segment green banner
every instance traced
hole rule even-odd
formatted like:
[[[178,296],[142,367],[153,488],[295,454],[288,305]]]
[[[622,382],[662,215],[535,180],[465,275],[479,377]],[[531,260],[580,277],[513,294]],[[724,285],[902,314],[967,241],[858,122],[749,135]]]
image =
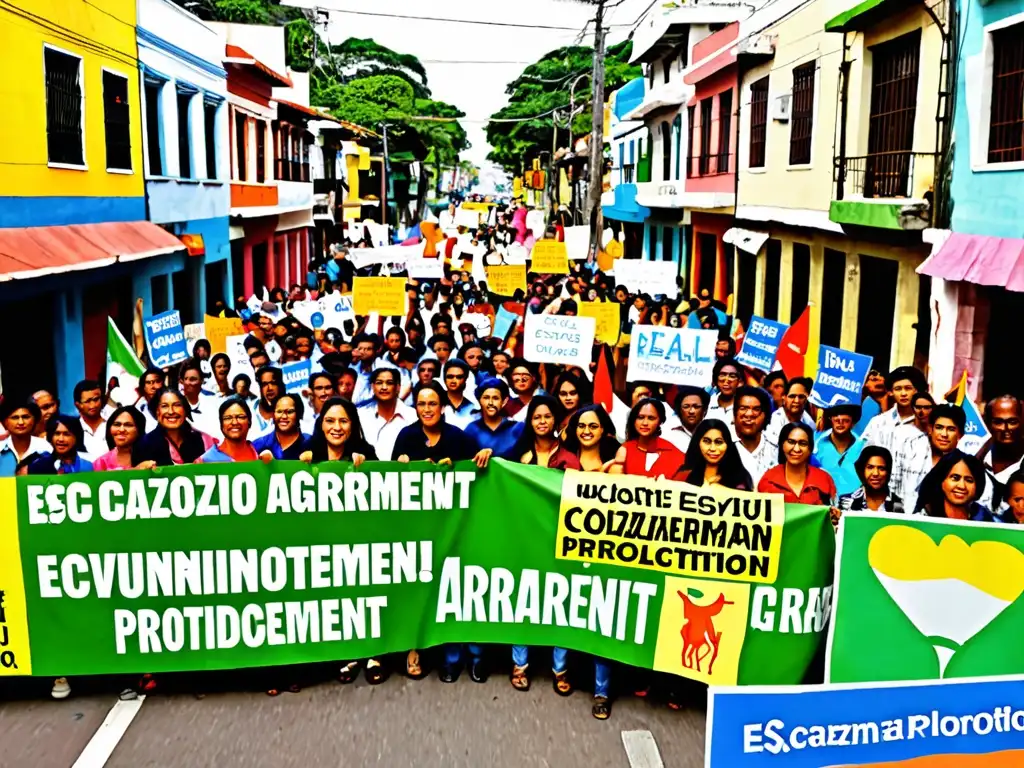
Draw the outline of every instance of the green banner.
[[[1024,656],[1015,651],[1024,623],[1024,528],[1017,526],[872,513],[843,515],[833,623],[830,629],[826,680],[834,683],[927,680],[1024,674]]]
[[[777,498],[728,491],[714,492],[661,480],[650,497],[632,477],[560,472],[497,461],[481,472],[470,463],[449,467],[369,463],[357,469],[345,464],[254,463],[176,467],[156,470],[0,480],[0,587],[5,593],[0,616],[0,674],[64,675],[205,670],[353,659],[455,642],[555,645],[715,683],[800,683],[819,648],[830,605],[834,540],[826,508],[784,505]]]

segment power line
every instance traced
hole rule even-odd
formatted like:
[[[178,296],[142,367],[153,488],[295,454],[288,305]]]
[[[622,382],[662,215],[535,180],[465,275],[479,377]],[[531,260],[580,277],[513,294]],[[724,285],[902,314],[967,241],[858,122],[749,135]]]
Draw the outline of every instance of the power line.
[[[344,10],[331,8],[329,12],[363,16],[401,19],[419,21],[429,21],[446,23],[528,29],[549,30],[571,32],[578,32],[577,28],[560,26],[523,24],[519,23],[461,19],[455,18],[426,17],[363,11]]]

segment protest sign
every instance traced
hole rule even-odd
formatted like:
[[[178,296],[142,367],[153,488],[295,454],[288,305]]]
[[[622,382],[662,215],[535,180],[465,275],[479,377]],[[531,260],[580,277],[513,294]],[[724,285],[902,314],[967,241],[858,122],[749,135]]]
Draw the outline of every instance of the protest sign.
[[[711,379],[715,358],[714,350],[718,335],[718,331],[638,325],[634,325],[631,333],[627,381],[653,381],[674,384],[687,384],[704,387]]]
[[[595,302],[581,301],[578,305],[580,317],[592,317],[596,320],[595,337],[598,342],[613,345],[618,342],[621,327],[620,304],[616,302]]]
[[[410,259],[406,265],[409,279],[440,279],[444,277],[444,263],[442,258],[420,258]]]
[[[465,227],[472,230],[476,230],[479,226],[480,222],[480,210],[468,209],[464,207],[456,209],[454,223],[456,227]]]
[[[1024,656],[1007,650],[1016,645],[1024,619],[1024,551],[1024,527],[877,513],[854,513],[842,516],[836,590],[836,606],[826,663],[826,682],[859,682],[970,677],[1024,673]]]
[[[535,209],[528,211],[526,218],[526,224],[527,228],[534,236],[538,240],[544,236],[546,230],[545,211]]]
[[[288,462],[186,465],[147,471],[2,478],[0,488],[10,514],[0,516],[0,581],[5,587],[5,636],[0,675],[62,676],[222,669],[332,661],[465,642],[562,646],[628,664],[718,682],[791,685],[802,680],[818,650],[827,613],[833,536],[825,507],[787,506],[775,583],[763,584],[674,575],[634,565],[647,530],[629,529],[615,550],[617,564],[589,563],[556,557],[562,475],[554,470],[493,460],[485,472],[466,461],[450,468],[379,463],[306,465]],[[699,640],[700,670],[683,668],[680,629],[688,621],[680,591],[700,610],[702,624],[721,651],[708,674],[708,639]],[[683,485],[668,482],[644,507],[679,509],[678,539],[689,543],[707,516],[677,492]],[[515,494],[518,525],[531,533],[508,547],[508,499]],[[587,515],[575,513],[564,524],[587,527]]]
[[[353,289],[353,307],[356,315],[367,315],[374,311],[383,316],[406,315],[406,282],[403,278],[387,277],[355,277]]]
[[[286,364],[282,366],[281,371],[286,391],[290,393],[299,393],[303,388],[307,387],[309,379],[312,373],[312,364],[310,360],[305,360]]]
[[[513,329],[524,316],[525,312],[525,303],[509,301],[503,303],[497,310],[494,321],[494,336],[503,340],[507,340],[510,333]]]
[[[527,250],[524,245],[514,242],[509,244],[505,250],[503,259],[505,264],[510,265],[526,265],[529,255]]]
[[[525,320],[524,347],[524,356],[528,361],[540,363],[559,363],[589,368],[592,356],[595,327],[595,319],[587,317],[540,314],[527,314]]]
[[[531,253],[532,263],[531,270],[541,274],[568,274],[569,270],[565,243],[558,242],[554,240],[538,240],[534,245]]]
[[[188,360],[189,355],[178,310],[171,310],[144,319],[144,332],[146,344],[151,363],[154,367],[163,368]]]
[[[1024,764],[1024,677],[1000,677],[926,683],[884,683],[848,685],[710,688],[707,712],[705,768],[819,768],[823,766],[878,768],[945,766],[960,768],[1008,768]]]
[[[187,348],[191,351],[195,342],[206,337],[205,323],[193,323],[184,325],[183,330]]]
[[[837,405],[849,403],[860,405],[862,398],[862,390],[872,364],[872,357],[824,345],[819,347],[819,364],[813,387],[808,399],[816,406],[826,408]]]
[[[564,241],[566,246],[568,258],[572,260],[585,260],[589,254],[590,240],[590,226],[580,225],[582,226],[564,227]]]
[[[968,396],[961,401],[961,406],[965,412],[966,422],[964,434],[957,446],[960,450],[973,455],[977,455],[981,449],[990,438],[990,433],[984,421],[975,404]]]
[[[745,366],[766,372],[771,371],[784,333],[788,329],[788,325],[756,316],[752,316],[749,327],[744,335],[742,347],[736,357],[737,362]]]
[[[206,331],[206,338],[210,343],[213,354],[227,352],[226,337],[244,334],[244,326],[240,318],[224,318],[204,315],[204,324]]]
[[[486,266],[487,283],[489,290],[501,296],[513,296],[516,290],[526,290],[526,269],[525,265]]]
[[[248,353],[244,346],[244,342],[248,335],[229,336],[225,341],[226,345],[226,352],[230,361],[230,368],[229,375],[231,379],[240,374],[245,374],[249,376],[253,387],[253,391],[255,391],[255,372],[249,360]]]
[[[314,301],[308,300],[294,303],[291,310],[291,314],[304,325],[313,330],[334,328],[342,331],[346,320],[355,320],[351,296],[337,293],[330,293]]]
[[[678,298],[677,278],[679,274],[679,266],[673,262],[621,258],[614,261],[614,272],[615,282],[625,286],[630,292],[652,296],[663,295],[669,298]]]

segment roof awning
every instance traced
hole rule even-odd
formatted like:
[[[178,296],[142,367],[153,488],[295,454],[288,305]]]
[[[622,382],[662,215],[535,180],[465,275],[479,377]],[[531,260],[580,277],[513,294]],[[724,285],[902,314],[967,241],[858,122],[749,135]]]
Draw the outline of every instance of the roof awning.
[[[252,66],[265,75],[275,86],[293,87],[293,82],[288,76],[277,72],[259,60],[238,45],[226,44],[223,63],[244,66]]]
[[[980,285],[1000,286],[1012,291],[1024,292],[1024,239],[954,233],[950,234],[944,244],[917,268],[917,273],[950,281],[965,281]]]
[[[292,110],[301,114],[305,117],[311,117],[338,123],[338,119],[326,113],[319,111],[312,107],[281,99],[273,99],[281,107]]]
[[[895,13],[920,1],[918,0],[865,0],[850,9],[834,17],[825,24],[825,32],[837,32],[860,31],[871,27]]]
[[[712,75],[737,62],[737,47],[734,43],[727,49],[716,54],[709,59],[684,74],[684,83],[694,85],[706,79]]]
[[[27,279],[74,271],[100,268],[118,263],[154,257],[185,249],[185,245],[178,238],[151,222],[140,221],[136,222],[111,222],[98,224],[0,229],[0,281]]]
[[[732,244],[737,248],[752,254],[757,255],[769,237],[768,233],[744,229],[737,227],[733,227],[726,231],[722,238],[724,242]]]

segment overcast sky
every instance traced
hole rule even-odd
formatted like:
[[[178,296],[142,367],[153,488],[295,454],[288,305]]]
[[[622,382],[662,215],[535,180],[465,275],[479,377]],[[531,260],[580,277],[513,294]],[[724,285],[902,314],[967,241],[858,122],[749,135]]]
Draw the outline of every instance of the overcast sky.
[[[452,0],[381,0],[371,3],[366,0],[320,0],[314,4],[331,11],[330,42],[336,44],[349,37],[370,38],[391,49],[417,56],[425,66],[433,98],[454,104],[467,114],[463,122],[473,146],[464,156],[481,165],[489,151],[484,131],[487,118],[506,104],[505,86],[519,75],[525,66],[552,50],[573,43],[586,21],[594,16],[592,7],[569,0],[515,0],[511,2]],[[650,0],[625,0],[608,15],[607,23],[629,25],[651,4]],[[448,20],[457,19],[572,28],[568,30],[532,29],[424,20],[423,16]],[[413,16],[416,20],[352,14],[345,11]],[[623,39],[630,29],[614,26],[611,35],[613,41]],[[593,44],[593,27],[588,27],[586,44]],[[306,0],[292,1],[297,5],[314,5]]]

